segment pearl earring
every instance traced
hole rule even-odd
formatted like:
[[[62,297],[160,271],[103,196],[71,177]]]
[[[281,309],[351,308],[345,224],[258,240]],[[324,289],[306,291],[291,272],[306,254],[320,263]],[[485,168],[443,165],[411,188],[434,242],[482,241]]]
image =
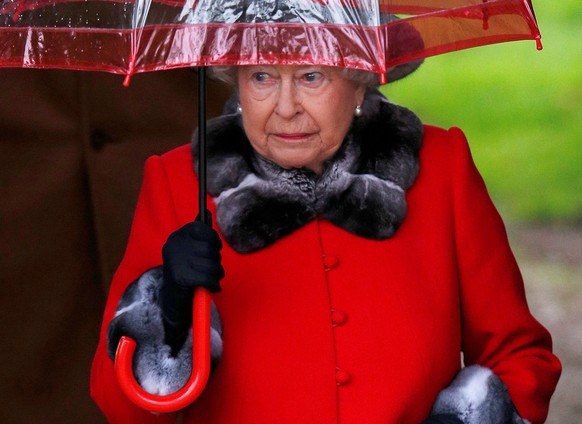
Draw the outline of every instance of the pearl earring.
[[[361,105],[358,105],[355,107],[354,114],[356,117],[360,117],[362,114],[363,113]]]
[[[242,108],[240,104],[238,104],[236,109],[238,114],[242,114]]]

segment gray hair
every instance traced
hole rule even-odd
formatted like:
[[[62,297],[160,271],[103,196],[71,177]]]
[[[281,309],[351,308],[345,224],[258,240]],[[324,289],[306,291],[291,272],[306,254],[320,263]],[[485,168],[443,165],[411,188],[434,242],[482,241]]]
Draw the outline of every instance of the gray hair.
[[[342,69],[342,73],[345,78],[351,80],[359,85],[363,85],[369,88],[377,88],[380,84],[380,78],[378,74],[368,71],[353,69]],[[237,66],[214,66],[209,68],[209,75],[213,78],[223,82],[233,87],[237,85]]]

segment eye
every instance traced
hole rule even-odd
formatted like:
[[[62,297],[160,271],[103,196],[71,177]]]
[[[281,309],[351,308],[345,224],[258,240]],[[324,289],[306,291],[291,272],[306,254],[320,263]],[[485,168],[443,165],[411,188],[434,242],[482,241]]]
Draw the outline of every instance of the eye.
[[[261,83],[267,82],[271,78],[269,74],[268,73],[259,71],[260,72],[257,72],[253,73],[252,78],[255,81]]]
[[[311,88],[317,88],[321,86],[325,80],[325,76],[322,72],[314,71],[310,71],[312,72],[307,72],[301,75],[299,81],[301,85]]]
[[[312,83],[317,81],[323,78],[323,75],[319,72],[310,72],[303,75],[303,78],[305,82]]]

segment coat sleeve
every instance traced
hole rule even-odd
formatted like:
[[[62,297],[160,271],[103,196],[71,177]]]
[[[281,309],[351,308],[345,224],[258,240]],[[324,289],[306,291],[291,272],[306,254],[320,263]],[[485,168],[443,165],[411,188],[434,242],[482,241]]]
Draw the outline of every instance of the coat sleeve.
[[[107,330],[109,323],[114,316],[119,301],[126,288],[146,271],[162,264],[161,249],[169,234],[179,226],[166,174],[160,157],[155,156],[148,159],[145,166],[144,178],[137,205],[125,255],[113,279],[104,315],[97,351],[92,364],[90,385],[91,395],[110,423],[128,424],[133,423],[169,423],[174,421],[175,415],[155,415],[138,407],[125,397],[117,382],[112,362],[107,353]]]
[[[504,225],[486,190],[485,185],[473,162],[464,134],[454,127],[450,132],[452,140],[453,171],[452,176],[455,228],[460,286],[464,361],[466,365],[478,364],[492,370],[507,386],[511,399],[521,417],[535,423],[541,423],[546,419],[550,398],[556,386],[561,370],[560,362],[552,352],[552,344],[550,334],[530,313],[526,300],[523,280],[509,245]]]

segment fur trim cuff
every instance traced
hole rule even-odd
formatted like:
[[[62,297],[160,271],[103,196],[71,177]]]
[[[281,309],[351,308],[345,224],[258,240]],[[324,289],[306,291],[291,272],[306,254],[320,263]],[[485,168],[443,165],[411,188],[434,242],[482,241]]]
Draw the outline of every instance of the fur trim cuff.
[[[122,336],[127,335],[136,341],[137,345],[134,357],[133,369],[135,377],[144,390],[152,394],[163,395],[172,393],[184,386],[191,374],[192,360],[192,336],[190,331],[187,340],[176,356],[172,356],[170,347],[164,343],[164,332],[160,309],[157,303],[158,292],[163,278],[162,267],[157,267],[146,272],[126,289],[119,303],[115,316],[111,321],[108,328],[108,355],[114,359],[118,343]],[[212,303],[211,316],[211,360],[214,365],[222,355],[222,329],[219,315],[216,307]]]
[[[528,424],[529,422],[521,418],[513,405],[505,384],[490,369],[476,365],[472,365],[461,370],[451,384],[439,394],[430,415],[447,414],[452,414],[458,417],[465,424]]]

